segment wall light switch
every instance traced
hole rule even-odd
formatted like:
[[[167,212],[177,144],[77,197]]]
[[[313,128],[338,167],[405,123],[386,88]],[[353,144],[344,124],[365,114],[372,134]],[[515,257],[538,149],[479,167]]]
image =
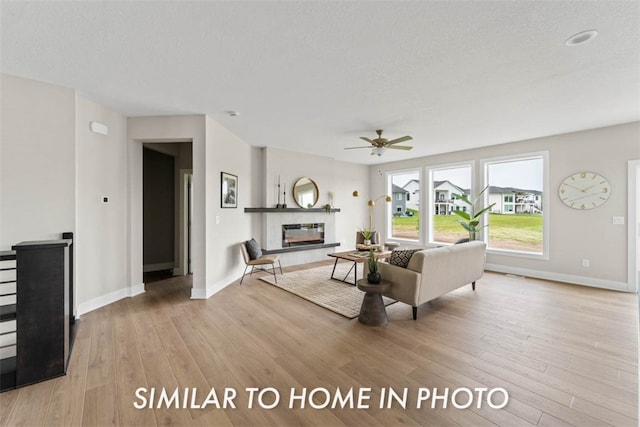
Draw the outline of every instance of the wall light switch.
[[[215,216],[215,224],[220,224],[220,220],[221,220],[220,216]]]
[[[625,223],[625,217],[621,216],[613,216],[612,219],[612,224],[617,225],[624,225]]]

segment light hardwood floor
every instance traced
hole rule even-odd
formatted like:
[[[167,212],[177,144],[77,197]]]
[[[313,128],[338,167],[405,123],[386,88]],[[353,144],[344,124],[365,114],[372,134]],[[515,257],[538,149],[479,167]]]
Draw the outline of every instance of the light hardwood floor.
[[[121,301],[82,316],[67,376],[0,394],[0,425],[15,426],[88,425],[292,425],[341,426],[444,425],[637,426],[638,394],[638,307],[636,295],[486,273],[473,293],[469,285],[418,308],[418,320],[413,322],[410,307],[399,302],[388,307],[389,323],[386,327],[368,327],[347,319],[249,276],[241,286],[236,282],[206,301],[191,301],[188,277],[147,284],[147,293]],[[176,389],[197,388],[200,403],[212,387],[221,392],[226,387],[237,389],[236,409],[134,409],[135,391],[138,387]],[[505,409],[491,409],[484,400],[481,408],[457,409],[448,404],[415,408],[419,388],[439,390],[482,387],[507,389],[510,399]],[[341,390],[371,388],[370,409],[288,409],[290,388]],[[281,393],[283,401],[274,409],[248,408],[247,387],[273,387]],[[408,389],[407,409],[395,404],[386,410],[378,405],[381,388]]]

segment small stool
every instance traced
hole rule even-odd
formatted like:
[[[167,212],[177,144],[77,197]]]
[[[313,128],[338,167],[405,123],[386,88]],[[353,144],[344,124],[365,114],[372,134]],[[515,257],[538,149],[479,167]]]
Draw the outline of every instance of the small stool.
[[[387,325],[388,319],[384,303],[381,294],[388,291],[390,289],[391,283],[383,280],[377,284],[369,284],[366,278],[357,281],[357,288],[365,292],[358,319],[360,323],[371,326],[378,326]]]

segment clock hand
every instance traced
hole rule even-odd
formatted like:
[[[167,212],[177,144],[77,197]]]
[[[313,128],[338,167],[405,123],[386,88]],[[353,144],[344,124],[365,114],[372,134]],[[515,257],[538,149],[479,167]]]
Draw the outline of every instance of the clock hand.
[[[595,193],[589,193],[573,199],[572,200],[568,200],[569,202],[573,202],[577,200],[578,200],[592,196],[599,194],[598,192],[593,192]]]
[[[564,183],[564,185],[571,187],[578,190],[582,192],[585,192],[586,190],[575,186],[568,183]]]

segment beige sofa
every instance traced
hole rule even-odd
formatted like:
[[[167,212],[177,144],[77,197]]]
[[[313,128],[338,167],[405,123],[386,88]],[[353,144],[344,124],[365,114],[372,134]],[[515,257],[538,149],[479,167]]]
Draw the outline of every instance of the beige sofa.
[[[383,262],[379,263],[379,271],[383,279],[391,282],[391,289],[383,295],[413,306],[413,318],[416,319],[418,306],[467,284],[472,284],[472,289],[475,290],[475,283],[483,274],[485,263],[486,243],[477,241],[425,250],[414,253],[406,269],[401,267]]]

